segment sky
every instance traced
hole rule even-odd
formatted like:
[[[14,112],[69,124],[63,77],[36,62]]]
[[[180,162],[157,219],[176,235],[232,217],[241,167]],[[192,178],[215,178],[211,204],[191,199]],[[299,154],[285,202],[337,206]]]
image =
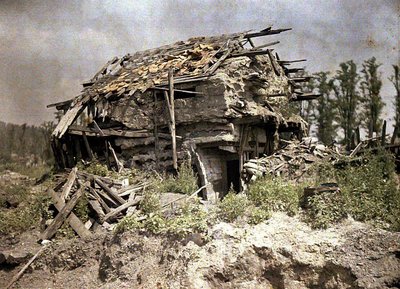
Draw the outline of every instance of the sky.
[[[306,67],[310,72],[335,71],[341,62],[353,60],[361,67],[362,60],[375,56],[380,64],[383,81],[382,95],[386,103],[383,117],[389,119],[393,117],[393,98],[395,91],[388,78],[392,73],[392,65],[400,62],[400,0],[327,0],[237,1],[233,0],[219,1],[212,0],[190,1],[168,0],[161,1],[61,0],[0,0],[0,121],[16,123],[40,124],[45,121],[53,120],[55,109],[47,109],[45,105],[72,98],[80,93],[84,81],[89,79],[112,57],[156,47],[194,36],[208,36],[250,30],[260,30],[271,25],[275,28],[292,28],[294,30],[277,35],[257,38],[256,45],[277,40],[281,43],[274,47],[282,59],[307,59]]]

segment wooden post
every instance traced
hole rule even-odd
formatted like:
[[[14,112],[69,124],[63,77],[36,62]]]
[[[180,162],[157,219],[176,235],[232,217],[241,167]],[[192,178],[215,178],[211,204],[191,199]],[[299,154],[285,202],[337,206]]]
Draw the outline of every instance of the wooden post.
[[[171,135],[172,141],[173,161],[173,166],[175,170],[178,168],[177,163],[177,159],[176,138],[176,131],[175,122],[174,101],[174,86],[173,71],[171,68],[168,73],[169,91],[170,110],[171,120]]]
[[[159,165],[159,144],[158,133],[157,114],[157,96],[155,91],[153,91],[154,102],[153,111],[154,132],[155,144],[155,149],[156,166],[158,169]]]
[[[86,133],[84,132],[82,132],[82,136],[84,141],[85,147],[88,154],[90,160],[94,160],[94,156],[89,144],[88,140],[86,136]]]
[[[381,145],[384,146],[386,145],[386,127],[387,123],[386,120],[384,120],[382,128],[381,139]]]

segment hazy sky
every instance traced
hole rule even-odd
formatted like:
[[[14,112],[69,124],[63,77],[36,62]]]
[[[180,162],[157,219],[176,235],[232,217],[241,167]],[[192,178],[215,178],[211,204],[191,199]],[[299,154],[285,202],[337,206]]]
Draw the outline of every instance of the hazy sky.
[[[82,82],[89,79],[107,61],[113,57],[186,39],[192,36],[211,35],[236,32],[251,29],[262,29],[272,24],[276,28],[292,27],[294,30],[275,36],[263,37],[257,40],[259,44],[277,40],[282,41],[275,48],[282,58],[289,59],[307,58],[307,69],[313,72],[324,70],[336,70],[340,62],[354,59],[358,64],[374,55],[382,65],[384,86],[382,95],[387,102],[385,114],[391,116],[394,89],[387,79],[392,72],[391,65],[400,62],[399,38],[400,32],[400,0],[338,0],[302,1],[296,0],[274,1],[170,1],[141,1],[71,0],[66,1],[48,0],[0,0],[0,120],[8,122],[38,124],[46,120],[52,120],[54,110],[45,108],[47,104],[71,98],[80,92]]]

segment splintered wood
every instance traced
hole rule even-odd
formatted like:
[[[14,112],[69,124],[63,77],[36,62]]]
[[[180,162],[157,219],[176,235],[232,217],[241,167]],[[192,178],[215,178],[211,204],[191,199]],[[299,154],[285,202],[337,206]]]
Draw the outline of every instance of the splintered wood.
[[[58,185],[53,189],[49,189],[48,192],[58,213],[46,229],[40,236],[40,240],[51,239],[65,222],[82,238],[86,238],[91,236],[92,232],[86,228],[84,223],[73,211],[76,205],[83,196],[85,196],[91,209],[89,215],[92,219],[90,228],[93,228],[95,223],[100,225],[106,222],[109,227],[110,222],[114,222],[123,217],[128,211],[132,212],[140,203],[143,197],[139,194],[146,185],[143,183],[123,187],[122,182],[108,178],[98,176],[80,171],[75,167],[63,179],[64,186]]]

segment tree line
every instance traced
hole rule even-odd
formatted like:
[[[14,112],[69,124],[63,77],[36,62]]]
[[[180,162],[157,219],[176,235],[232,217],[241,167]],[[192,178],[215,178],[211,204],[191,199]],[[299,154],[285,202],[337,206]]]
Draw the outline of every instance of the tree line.
[[[382,128],[382,114],[385,104],[382,98],[381,92],[382,84],[382,75],[379,70],[381,66],[374,56],[362,63],[361,69],[358,68],[355,62],[351,60],[340,64],[338,69],[334,73],[328,72],[319,72],[314,74],[310,82],[304,85],[303,90],[316,92],[322,95],[316,100],[302,105],[300,112],[304,119],[316,128],[316,134],[319,140],[328,145],[339,139],[347,148],[351,148],[351,143],[357,128],[363,129],[368,137],[372,137],[375,134],[380,135]],[[396,91],[394,96],[395,118],[395,125],[400,128],[400,75],[399,65],[393,65],[393,74],[388,78],[394,86]]]
[[[19,162],[30,165],[45,164],[52,164],[53,158],[50,143],[51,134],[55,127],[54,122],[45,122],[39,126],[31,126],[26,124],[20,125],[2,122],[0,121],[0,163]]]

